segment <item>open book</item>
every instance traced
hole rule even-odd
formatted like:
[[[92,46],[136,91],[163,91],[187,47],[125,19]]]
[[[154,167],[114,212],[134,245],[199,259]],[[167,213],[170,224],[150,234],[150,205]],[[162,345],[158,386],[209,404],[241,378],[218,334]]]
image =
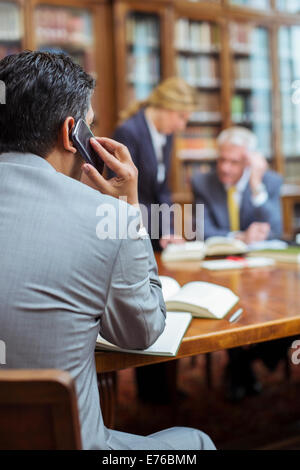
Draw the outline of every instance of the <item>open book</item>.
[[[283,249],[270,249],[266,248],[265,250],[260,250],[259,254],[266,258],[268,258],[277,262],[290,263],[296,263],[294,264],[300,263],[300,246],[288,246],[287,248]],[[248,255],[251,256],[257,256],[257,252],[253,252]]]
[[[204,242],[199,241],[187,242],[180,244],[169,244],[162,253],[161,257],[163,261],[197,260],[201,260],[206,256],[218,256],[240,254],[246,253],[248,249],[247,245],[240,240],[226,237],[210,237]]]
[[[160,276],[164,298],[168,310],[181,311],[187,311],[191,312],[193,316],[198,317],[221,319],[232,309],[239,299],[231,290],[222,286],[216,284],[198,281],[188,283],[181,287],[175,279],[167,276]]]
[[[170,356],[176,356],[183,337],[191,321],[192,317],[191,313],[187,312],[167,312],[166,323],[165,329],[153,345],[144,350],[130,350],[121,348],[107,341],[99,335],[98,336],[96,342],[96,350],[104,350],[115,351],[139,354]]]

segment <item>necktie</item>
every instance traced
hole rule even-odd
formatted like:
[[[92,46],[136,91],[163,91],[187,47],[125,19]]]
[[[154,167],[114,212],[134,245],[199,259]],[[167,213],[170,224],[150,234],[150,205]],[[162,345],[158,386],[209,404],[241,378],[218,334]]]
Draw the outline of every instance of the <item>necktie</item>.
[[[230,226],[230,230],[233,231],[238,231],[240,230],[240,226],[239,207],[237,203],[235,195],[236,193],[236,186],[232,186],[228,189],[227,194],[227,202],[229,218]]]

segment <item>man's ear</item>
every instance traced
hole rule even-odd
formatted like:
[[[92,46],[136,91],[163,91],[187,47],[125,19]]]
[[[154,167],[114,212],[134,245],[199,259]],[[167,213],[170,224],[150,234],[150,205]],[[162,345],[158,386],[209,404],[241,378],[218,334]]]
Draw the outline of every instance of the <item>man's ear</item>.
[[[77,150],[73,145],[73,143],[71,137],[71,133],[73,128],[75,124],[74,118],[72,117],[67,117],[64,122],[62,128],[62,138],[63,146],[65,150],[75,154]]]

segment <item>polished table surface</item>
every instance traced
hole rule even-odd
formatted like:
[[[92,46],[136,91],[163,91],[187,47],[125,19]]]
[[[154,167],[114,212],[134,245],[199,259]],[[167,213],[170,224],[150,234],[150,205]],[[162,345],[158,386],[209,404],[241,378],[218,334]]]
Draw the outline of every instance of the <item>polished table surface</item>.
[[[97,372],[107,372],[185,357],[274,339],[289,336],[300,334],[300,265],[278,263],[273,266],[261,268],[247,268],[223,271],[209,271],[202,268],[200,262],[170,262],[166,264],[162,263],[159,255],[156,255],[159,274],[174,277],[181,285],[196,280],[216,283],[227,287],[234,291],[240,298],[239,303],[233,308],[232,312],[236,311],[239,307],[243,308],[243,314],[236,322],[230,323],[227,318],[220,320],[193,318],[175,358],[135,354],[102,352],[96,352],[95,356]]]

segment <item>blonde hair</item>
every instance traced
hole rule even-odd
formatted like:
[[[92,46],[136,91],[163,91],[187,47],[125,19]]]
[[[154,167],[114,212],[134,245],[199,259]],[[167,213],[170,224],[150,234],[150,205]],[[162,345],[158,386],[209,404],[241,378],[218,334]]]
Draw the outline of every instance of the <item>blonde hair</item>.
[[[134,102],[126,109],[120,113],[120,122],[127,120],[143,108],[150,106],[166,109],[177,111],[185,111],[192,112],[196,110],[197,104],[197,94],[196,90],[182,79],[178,77],[171,77],[160,83],[152,92],[146,100],[138,101]]]
[[[217,139],[219,146],[225,144],[223,143],[228,143],[234,145],[245,147],[249,151],[254,151],[257,146],[257,138],[253,132],[246,128],[239,126],[235,126],[230,128],[223,130],[220,134]]]

